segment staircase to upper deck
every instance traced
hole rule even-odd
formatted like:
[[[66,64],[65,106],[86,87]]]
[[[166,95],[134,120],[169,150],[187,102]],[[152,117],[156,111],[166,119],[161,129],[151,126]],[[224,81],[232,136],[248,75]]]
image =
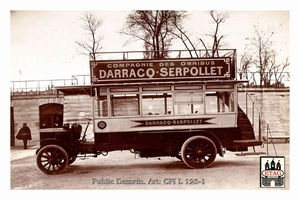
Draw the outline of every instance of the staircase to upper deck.
[[[241,138],[237,140],[234,140],[228,149],[228,150],[235,151],[248,151],[248,147],[253,147],[254,152],[252,153],[247,153],[248,155],[255,154],[265,154],[261,152],[258,152],[260,153],[255,152],[255,146],[260,146],[264,143],[261,139],[261,124],[262,126],[261,114],[260,110],[255,104],[251,97],[246,91],[243,87],[242,89],[246,95],[246,103],[244,111],[239,104],[238,107],[238,117],[237,122],[238,128],[240,132]],[[250,98],[251,105],[249,106],[247,100]],[[250,107],[251,112],[248,111],[248,107]],[[238,155],[247,155],[244,153],[242,153]],[[255,126],[257,130],[254,130],[254,126]],[[256,135],[256,131],[258,132]]]
[[[255,146],[259,146],[263,143],[260,138],[256,139],[255,134],[255,132],[253,128],[254,124],[251,124],[251,123],[246,113],[238,106],[238,119],[237,123],[241,133],[241,140],[235,140],[234,143],[237,148],[243,148],[251,146],[253,147]],[[256,123],[260,123],[262,122],[258,122]],[[260,124],[259,125],[260,127]]]
[[[255,139],[255,137],[253,127],[248,117],[244,111],[238,105],[238,119],[237,123],[240,130],[242,134],[242,140],[251,140]]]

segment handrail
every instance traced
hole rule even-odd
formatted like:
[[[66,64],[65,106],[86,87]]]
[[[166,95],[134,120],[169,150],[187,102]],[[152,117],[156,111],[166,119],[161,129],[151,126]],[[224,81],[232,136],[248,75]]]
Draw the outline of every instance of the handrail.
[[[259,125],[258,126],[259,136],[259,140],[261,140],[261,132],[262,124],[266,124],[267,130],[266,143],[267,141],[267,155],[269,155],[268,145],[269,143],[269,133],[271,137],[272,135],[271,131],[269,125],[270,124],[267,124],[265,120],[262,119],[261,109],[257,106],[252,98],[246,89],[243,88],[242,85],[239,85],[239,89],[240,88],[245,92],[246,96],[246,115],[248,115],[248,97],[251,100],[252,104],[252,126],[254,126],[254,109],[256,109],[258,113],[258,121]],[[275,152],[276,157],[277,155],[277,153],[276,148],[272,140],[273,147]]]
[[[269,133],[272,138],[272,134],[268,124],[267,125],[267,155],[269,155],[268,147],[269,141]],[[277,153],[276,148],[272,140],[273,147],[275,152],[276,157],[277,155]]]
[[[72,77],[72,85],[78,85],[78,80],[73,74]],[[74,79],[76,82],[75,84],[73,81]]]
[[[90,80],[90,75],[74,75],[69,79],[61,79],[41,80],[33,80],[15,81],[11,81],[10,84],[10,92],[11,96],[25,95],[36,94],[41,95],[39,94],[44,94],[55,93],[55,87],[60,86],[67,86],[83,84],[84,85],[88,85],[91,83],[85,80],[87,76],[89,78],[86,80]]]
[[[154,58],[152,59],[162,58],[191,58],[212,57],[233,57],[233,59],[235,59],[236,51],[236,49],[219,49],[215,50],[211,49],[202,49],[188,50],[184,49],[184,50],[175,49],[173,50],[160,50],[128,51],[116,51],[100,52],[90,53],[90,61],[101,60],[122,60],[127,59],[125,60],[138,59],[147,59],[147,55],[152,54],[157,56],[152,57]],[[157,54],[167,54],[162,57],[161,57]]]
[[[74,84],[72,85],[89,85],[91,84],[90,79],[90,75],[72,75],[72,79],[76,81],[76,83],[71,82]]]
[[[258,136],[260,141],[261,139],[261,130],[262,122],[261,109],[257,106],[252,98],[248,92],[248,91],[243,88],[241,84],[239,86],[238,84],[239,88],[240,88],[245,92],[246,96],[246,104],[245,108],[246,110],[246,114],[248,117],[248,97],[251,100],[252,104],[252,119],[251,124],[253,128],[254,124],[254,120],[255,122],[254,116],[255,112],[254,114],[255,108],[258,113]]]

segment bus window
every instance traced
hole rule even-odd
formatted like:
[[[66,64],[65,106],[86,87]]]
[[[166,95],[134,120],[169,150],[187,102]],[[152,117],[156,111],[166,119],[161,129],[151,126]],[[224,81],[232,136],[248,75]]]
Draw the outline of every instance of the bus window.
[[[175,114],[204,114],[203,95],[203,93],[198,91],[193,91],[195,92],[185,92],[175,93]]]
[[[148,93],[142,95],[142,111],[143,115],[163,115],[172,114],[172,95],[169,93]]]
[[[108,117],[108,111],[107,96],[105,95],[106,96],[95,97],[94,100],[94,109],[95,107],[94,112],[95,112],[94,115],[98,117]]]
[[[54,103],[48,103],[50,104],[45,104],[40,106],[39,108],[40,120],[40,129],[45,128],[62,127],[63,125],[63,105]]]
[[[108,111],[107,94],[107,88],[103,87],[95,87],[94,90],[94,100],[93,98],[94,116],[96,117],[108,117]]]
[[[230,112],[234,112],[234,93],[232,92],[219,92],[215,91],[217,92],[206,92],[206,100],[205,98],[206,104],[206,113],[208,114],[217,113]]]
[[[139,99],[137,94],[125,94],[127,95],[120,94],[117,95],[111,95],[111,100],[112,116],[136,116],[140,115],[139,106]]]

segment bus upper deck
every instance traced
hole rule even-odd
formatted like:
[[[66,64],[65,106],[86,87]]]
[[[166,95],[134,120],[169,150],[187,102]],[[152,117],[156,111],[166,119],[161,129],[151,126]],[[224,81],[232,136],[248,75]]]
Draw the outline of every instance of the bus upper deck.
[[[94,137],[92,142],[88,142],[80,136],[81,126],[73,125],[71,129],[66,128],[71,137],[63,136],[68,141],[62,141],[56,136],[66,135],[66,130],[59,134],[53,132],[40,134],[46,135],[41,142],[41,151],[38,155],[38,164],[44,154],[48,152],[47,146],[53,142],[67,151],[67,157],[71,158],[73,163],[77,155],[88,154],[100,155],[106,152],[117,150],[128,150],[139,153],[141,157],[170,156],[181,158],[189,168],[198,168],[209,167],[218,153],[222,157],[225,149],[232,151],[247,151],[250,146],[262,145],[262,141],[257,140],[251,124],[245,113],[241,110],[238,104],[238,85],[244,81],[235,80],[236,66],[236,50],[219,50],[212,55],[210,51],[170,51],[164,59],[151,56],[152,52],[104,52],[91,56],[96,59],[90,59],[91,86],[74,86],[56,87],[57,90],[67,95],[89,94],[91,98],[93,122],[92,121]],[[40,169],[46,173],[57,173],[47,170],[41,164]]]
[[[188,57],[192,55],[190,51],[170,51],[167,58],[147,58],[144,52],[105,52],[97,54],[100,60],[90,60],[91,79],[91,84],[111,83],[116,82],[120,83],[147,82],[161,82],[175,80],[173,81],[204,80],[235,80],[236,56],[236,50],[219,50],[218,57],[208,57],[207,53],[203,55],[202,51],[199,50],[197,57]]]
[[[190,52],[186,51],[171,51],[168,58],[148,59],[145,58],[145,52],[114,52],[99,54],[99,56],[108,57],[90,61],[91,73],[91,79],[93,90],[95,96],[94,100],[95,132],[117,132],[118,130],[133,131],[144,131],[150,129],[168,130],[169,129],[190,127],[195,128],[201,123],[201,128],[224,127],[235,127],[237,124],[237,98],[236,94],[238,81],[235,81],[235,50],[224,50],[219,52],[219,57],[202,57],[190,58]],[[97,120],[103,122],[106,117],[105,128],[97,126]],[[137,53],[143,54],[144,59],[138,59]],[[121,130],[119,126],[112,125],[116,123],[123,127]],[[197,55],[204,54],[200,50]],[[163,126],[163,124],[168,124],[168,126]],[[139,117],[144,120],[138,120]],[[177,55],[175,59],[173,55]]]
[[[233,137],[237,141],[243,139],[255,140],[253,129],[249,127],[250,122],[246,124],[244,135],[240,130],[243,128],[239,119],[242,111],[238,105],[238,85],[244,82],[235,79],[236,67],[236,49],[226,49],[215,52],[213,57],[208,57],[212,53],[206,50],[188,51],[169,51],[166,58],[153,58],[148,55],[154,52],[137,51],[125,52],[103,52],[95,54],[90,62],[91,84],[91,91],[93,110],[93,131],[95,135],[95,142],[100,145],[103,134],[128,133],[145,133],[149,132],[162,133],[170,131],[177,131],[190,130],[194,131],[209,130],[225,143],[229,149],[245,150],[245,143],[239,146],[233,143]],[[57,89],[63,92],[69,90],[68,86]],[[238,134],[228,129],[240,129]],[[254,144],[262,144],[255,141]]]

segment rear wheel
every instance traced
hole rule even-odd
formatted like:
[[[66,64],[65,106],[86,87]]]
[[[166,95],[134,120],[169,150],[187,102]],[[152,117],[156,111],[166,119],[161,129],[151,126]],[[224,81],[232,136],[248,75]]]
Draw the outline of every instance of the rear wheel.
[[[216,147],[213,141],[210,139],[206,137],[202,136],[193,136],[185,141],[182,146],[181,151],[181,155],[182,159],[187,166],[191,168],[205,168],[210,166],[214,161],[216,157],[217,151]]]
[[[69,156],[69,160],[68,165],[70,165],[76,160],[77,156],[77,154],[75,155],[71,155]]]
[[[65,169],[69,162],[69,158],[67,152],[61,147],[57,145],[47,145],[40,149],[37,155],[37,159],[36,160],[38,168],[43,172],[50,175],[57,174],[61,172]]]

